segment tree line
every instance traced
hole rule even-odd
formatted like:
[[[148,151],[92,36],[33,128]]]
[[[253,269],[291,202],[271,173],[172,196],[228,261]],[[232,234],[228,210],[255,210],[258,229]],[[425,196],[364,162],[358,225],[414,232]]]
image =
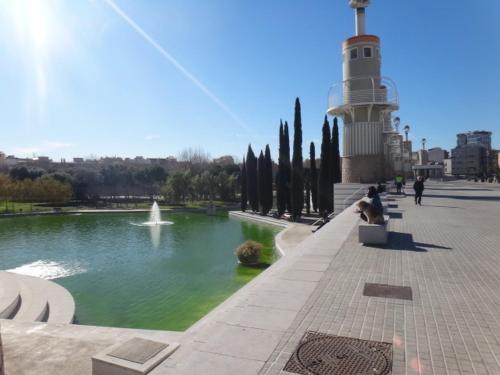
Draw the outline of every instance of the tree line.
[[[210,200],[233,201],[237,200],[236,196],[239,192],[239,178],[240,176],[239,167],[235,165],[231,167],[222,167],[214,164],[206,166],[205,170],[190,169],[185,171],[178,171],[167,177],[166,181],[161,188],[161,194],[167,203],[182,203],[188,201],[206,201]]]
[[[0,200],[5,202],[5,210],[8,210],[8,201],[50,203],[63,203],[71,200],[73,193],[71,185],[66,182],[61,182],[49,176],[45,175],[31,179],[16,180],[4,174],[0,174]]]
[[[163,184],[168,174],[164,168],[160,166],[136,167],[131,167],[120,164],[112,164],[101,166],[88,166],[66,167],[62,166],[56,169],[45,170],[39,167],[17,166],[9,170],[9,175],[13,180],[20,181],[33,180],[39,177],[46,176],[63,183],[67,183],[71,186],[74,195],[73,198],[80,201],[97,200],[102,197],[133,196],[151,196],[158,195]]]
[[[325,115],[322,130],[322,136],[321,151],[318,170],[315,145],[312,141],[309,146],[309,162],[305,168],[302,152],[302,125],[300,101],[298,97],[295,102],[294,118],[293,151],[292,158],[290,158],[290,140],[288,123],[280,121],[279,132],[278,169],[273,179],[272,163],[269,145],[266,145],[265,154],[261,151],[258,161],[250,144],[243,162],[241,172],[241,211],[246,211],[249,205],[252,211],[267,215],[273,207],[273,180],[276,192],[276,206],[277,216],[281,218],[287,211],[291,216],[291,220],[295,221],[299,220],[305,207],[307,213],[311,212],[311,203],[313,212],[332,213],[334,209],[334,184],[341,181],[338,120],[334,117],[332,130]]]
[[[4,179],[8,176],[9,184],[9,195],[12,199],[26,201],[30,199],[40,202],[46,202],[45,198],[37,201],[39,194],[27,193],[25,186],[31,186],[33,182],[41,178],[45,181],[53,180],[71,188],[72,195],[68,200],[73,199],[79,201],[94,201],[105,199],[123,198],[128,199],[143,197],[159,199],[163,195],[166,201],[172,203],[182,203],[188,200],[202,200],[217,199],[225,201],[236,201],[239,190],[240,169],[238,165],[234,164],[219,165],[210,160],[206,154],[199,150],[189,150],[184,151],[184,157],[181,169],[168,172],[163,166],[129,166],[118,163],[107,165],[96,165],[69,167],[62,166],[56,169],[47,170],[37,167],[23,166],[17,166],[10,169]],[[0,187],[4,191],[7,185]],[[55,198],[52,202],[61,202]]]

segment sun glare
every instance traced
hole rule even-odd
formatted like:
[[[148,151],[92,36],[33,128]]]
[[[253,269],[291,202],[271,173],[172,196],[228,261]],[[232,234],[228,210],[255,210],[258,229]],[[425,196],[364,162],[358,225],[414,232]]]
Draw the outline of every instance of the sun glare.
[[[51,33],[51,25],[56,21],[51,18],[50,7],[53,1],[48,0],[12,0],[7,3],[10,5],[13,18],[18,35],[25,47],[31,46],[38,53],[47,51],[53,38],[53,33]]]
[[[43,111],[50,87],[49,79],[52,68],[53,58],[64,50],[69,39],[68,30],[64,30],[64,23],[61,18],[61,0],[7,0],[2,2],[3,12],[7,16],[2,22],[9,24],[12,30],[13,45],[17,54],[26,67],[26,79],[31,83],[34,90],[30,90],[28,96],[38,110],[40,115]]]

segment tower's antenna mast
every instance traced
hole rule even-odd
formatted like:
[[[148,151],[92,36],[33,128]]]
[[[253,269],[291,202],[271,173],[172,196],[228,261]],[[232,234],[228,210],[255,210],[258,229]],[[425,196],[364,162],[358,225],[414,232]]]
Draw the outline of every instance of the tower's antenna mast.
[[[365,9],[369,4],[369,0],[349,0],[349,2],[350,6],[356,10],[355,22],[356,26],[356,34],[357,36],[366,34],[365,33]]]

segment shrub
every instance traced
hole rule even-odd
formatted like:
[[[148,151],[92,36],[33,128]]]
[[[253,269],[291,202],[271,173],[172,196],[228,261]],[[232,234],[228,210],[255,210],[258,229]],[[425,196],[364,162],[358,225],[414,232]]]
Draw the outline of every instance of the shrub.
[[[259,263],[259,256],[263,246],[261,243],[251,240],[247,240],[237,248],[235,253],[242,264],[254,265]]]

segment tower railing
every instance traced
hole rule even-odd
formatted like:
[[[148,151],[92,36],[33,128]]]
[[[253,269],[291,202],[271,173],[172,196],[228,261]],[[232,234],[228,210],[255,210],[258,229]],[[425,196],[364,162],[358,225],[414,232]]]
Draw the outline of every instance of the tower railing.
[[[399,97],[396,85],[389,77],[367,77],[356,77],[334,84],[329,91],[328,102],[328,113],[335,115],[339,115],[354,106],[371,105],[378,105],[389,111],[397,110],[399,107]]]

